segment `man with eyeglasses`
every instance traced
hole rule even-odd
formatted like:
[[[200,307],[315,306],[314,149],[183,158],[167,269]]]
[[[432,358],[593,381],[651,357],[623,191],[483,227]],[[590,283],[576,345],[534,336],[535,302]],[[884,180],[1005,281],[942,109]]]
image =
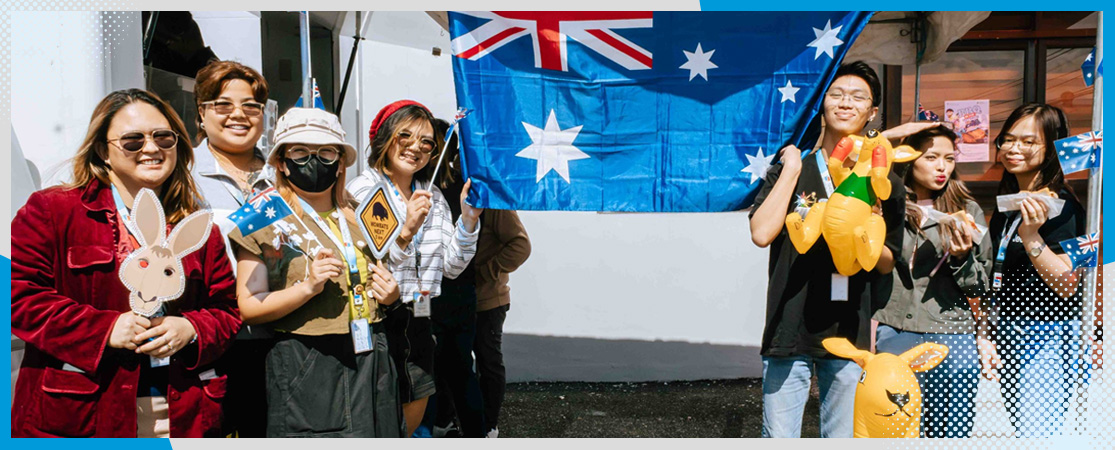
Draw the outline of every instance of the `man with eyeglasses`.
[[[822,437],[853,437],[854,392],[862,370],[854,362],[831,355],[821,345],[823,338],[846,337],[860,348],[869,348],[874,292],[889,293],[891,288],[890,273],[894,266],[894,256],[901,249],[905,207],[905,190],[901,179],[891,173],[892,194],[875,206],[875,213],[883,216],[887,227],[885,246],[875,270],[844,278],[836,272],[828,246],[818,241],[806,254],[799,254],[789,240],[785,227],[786,216],[793,211],[806,211],[814,202],[826,199],[834,192],[826,165],[828,154],[844,136],[863,134],[865,127],[878,115],[881,90],[880,82],[874,70],[862,61],[840,66],[823,99],[824,129],[818,150],[802,159],[802,152],[792,145],[783,149],[780,162],[770,168],[750,213],[750,228],[753,242],[760,247],[771,247],[766,321],[761,350],[763,361],[763,437],[800,437],[802,417],[810,391],[811,377],[817,375],[820,391],[820,431]],[[906,124],[882,134],[894,139],[937,124]]]

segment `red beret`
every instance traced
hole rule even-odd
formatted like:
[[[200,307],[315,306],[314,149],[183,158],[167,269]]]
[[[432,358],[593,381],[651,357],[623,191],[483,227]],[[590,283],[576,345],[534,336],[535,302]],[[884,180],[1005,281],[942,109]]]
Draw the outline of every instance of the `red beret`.
[[[400,100],[385,106],[378,112],[369,129],[369,142],[373,142],[378,131],[387,119],[401,108],[412,105],[417,106],[429,113],[429,110],[423,105],[415,101],[409,100]]]

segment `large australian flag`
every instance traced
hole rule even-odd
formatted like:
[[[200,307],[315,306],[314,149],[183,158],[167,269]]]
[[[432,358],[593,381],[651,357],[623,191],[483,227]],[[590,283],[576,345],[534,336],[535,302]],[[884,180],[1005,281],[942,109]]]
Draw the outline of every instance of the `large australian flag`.
[[[816,141],[822,97],[845,53],[871,16],[868,12],[454,12],[449,15],[458,106],[476,111],[461,126],[465,173],[473,179],[473,205],[499,209],[663,212],[668,211],[730,211],[749,207],[776,152],[789,143],[804,147]]]

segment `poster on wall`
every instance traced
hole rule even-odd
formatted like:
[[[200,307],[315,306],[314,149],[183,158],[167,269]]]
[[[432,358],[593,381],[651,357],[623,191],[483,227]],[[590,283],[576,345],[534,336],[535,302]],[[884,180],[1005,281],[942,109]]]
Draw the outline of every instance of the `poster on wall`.
[[[989,161],[990,153],[990,142],[989,99],[977,100],[945,101],[945,121],[951,123],[958,137],[956,142],[957,156],[957,162],[982,162]]]

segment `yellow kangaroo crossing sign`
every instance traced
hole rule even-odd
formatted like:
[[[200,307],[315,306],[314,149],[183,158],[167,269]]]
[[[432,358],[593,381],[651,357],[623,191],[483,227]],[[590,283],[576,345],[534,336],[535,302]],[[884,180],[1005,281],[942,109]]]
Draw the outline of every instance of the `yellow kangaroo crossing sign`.
[[[390,243],[396,239],[401,230],[401,225],[398,212],[393,202],[389,199],[386,185],[381,182],[374,186],[371,194],[361,204],[356,211],[359,218],[359,226],[370,244],[372,252],[376,259],[382,260],[387,254]]]

